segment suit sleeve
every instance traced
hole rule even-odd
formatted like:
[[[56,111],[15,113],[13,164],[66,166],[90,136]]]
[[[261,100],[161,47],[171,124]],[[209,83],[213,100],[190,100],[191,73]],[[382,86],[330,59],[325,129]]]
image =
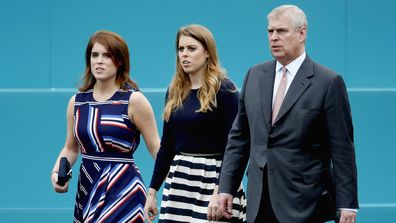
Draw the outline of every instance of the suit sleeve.
[[[357,171],[355,158],[354,137],[352,120],[350,106],[346,88],[342,77],[338,75],[332,82],[329,87],[325,101],[326,120],[329,145],[333,167],[335,194],[335,202],[337,208],[358,208],[357,187]]]
[[[234,121],[232,127],[228,136],[228,140],[226,149],[224,155],[220,178],[219,183],[219,193],[225,193],[234,194],[237,190],[241,183],[246,166],[249,158],[250,142],[250,136],[248,119],[245,108],[244,100],[245,92],[249,77],[250,70],[245,78],[238,104],[238,112]]]

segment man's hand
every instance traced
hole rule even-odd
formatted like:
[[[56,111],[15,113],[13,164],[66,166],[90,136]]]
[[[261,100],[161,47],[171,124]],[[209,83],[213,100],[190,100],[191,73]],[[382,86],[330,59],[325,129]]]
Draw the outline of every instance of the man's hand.
[[[340,213],[340,219],[339,223],[355,223],[356,221],[356,212],[348,210],[341,210]]]
[[[219,203],[218,214],[219,218],[223,217],[222,216],[228,219],[231,219],[232,215],[233,197],[231,194],[225,193],[219,193],[218,198],[218,205]]]
[[[218,211],[218,194],[213,194],[209,203],[208,208],[207,217],[208,221],[215,221],[219,220],[219,216],[220,218]]]

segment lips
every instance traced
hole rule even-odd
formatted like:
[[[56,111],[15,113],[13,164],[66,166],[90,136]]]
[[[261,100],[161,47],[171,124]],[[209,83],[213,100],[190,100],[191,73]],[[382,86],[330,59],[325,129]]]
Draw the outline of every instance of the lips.
[[[185,60],[186,61],[182,61],[182,64],[190,64],[190,62]]]

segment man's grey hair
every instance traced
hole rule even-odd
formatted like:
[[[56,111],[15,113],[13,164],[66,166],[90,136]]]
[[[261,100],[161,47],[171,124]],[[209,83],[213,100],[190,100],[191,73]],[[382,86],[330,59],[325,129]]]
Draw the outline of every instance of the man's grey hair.
[[[307,27],[308,29],[308,22],[305,14],[301,9],[294,5],[282,5],[272,10],[267,16],[268,21],[269,21],[273,19],[277,19],[282,15],[284,15],[291,19],[293,27],[297,30],[303,26]]]

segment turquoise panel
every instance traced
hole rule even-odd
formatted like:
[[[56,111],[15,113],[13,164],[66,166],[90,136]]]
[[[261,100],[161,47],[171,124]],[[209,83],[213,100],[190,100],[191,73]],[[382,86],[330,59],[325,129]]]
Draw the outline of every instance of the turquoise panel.
[[[362,1],[358,0],[347,0],[347,20],[345,25],[347,32],[347,52],[346,52],[348,71],[348,83],[350,83],[350,87],[371,88],[394,88],[396,83],[396,73],[394,69],[391,69],[390,65],[394,64],[395,58],[394,53],[396,50],[396,31],[395,26],[396,16],[394,12],[396,5],[396,1],[388,0],[370,1],[366,0]]]
[[[97,30],[104,29],[115,31],[125,38],[131,51],[131,77],[136,80],[153,107],[160,135],[162,131],[161,116],[165,91],[175,69],[175,36],[179,27],[193,23],[205,25],[211,30],[217,42],[219,55],[222,64],[236,84],[241,87],[244,76],[250,66],[272,58],[268,48],[266,15],[273,7],[290,2],[278,0],[272,1],[253,0],[249,1],[231,0],[180,0],[164,1],[160,0],[138,1],[123,0],[109,1],[101,0],[71,1],[39,0],[35,1],[21,0],[7,0],[1,2],[0,11],[1,41],[0,54],[0,127],[1,150],[0,165],[2,172],[0,187],[0,222],[71,222],[77,181],[78,165],[73,166],[74,174],[68,194],[58,194],[53,191],[49,177],[53,163],[64,143],[66,127],[65,113],[67,104],[84,69],[84,52],[89,37]],[[396,46],[394,23],[396,15],[393,11],[396,2],[389,0],[368,1],[348,0],[320,1],[298,0],[293,2],[305,11],[309,21],[308,37],[306,51],[314,60],[342,74],[348,86],[353,115],[361,208],[358,215],[358,222],[393,222],[396,217],[396,182],[395,171],[396,144],[394,139],[396,135],[396,73],[392,68]],[[149,185],[154,163],[142,140],[135,157],[146,185]]]
[[[51,43],[50,32],[51,28],[50,5],[51,0],[39,0],[35,1],[23,0],[13,0],[11,1],[2,1],[0,5],[0,23],[1,31],[0,40],[1,44],[0,51],[0,73],[1,79],[0,84],[0,88],[48,88],[50,85],[50,60],[51,56],[50,53]]]

